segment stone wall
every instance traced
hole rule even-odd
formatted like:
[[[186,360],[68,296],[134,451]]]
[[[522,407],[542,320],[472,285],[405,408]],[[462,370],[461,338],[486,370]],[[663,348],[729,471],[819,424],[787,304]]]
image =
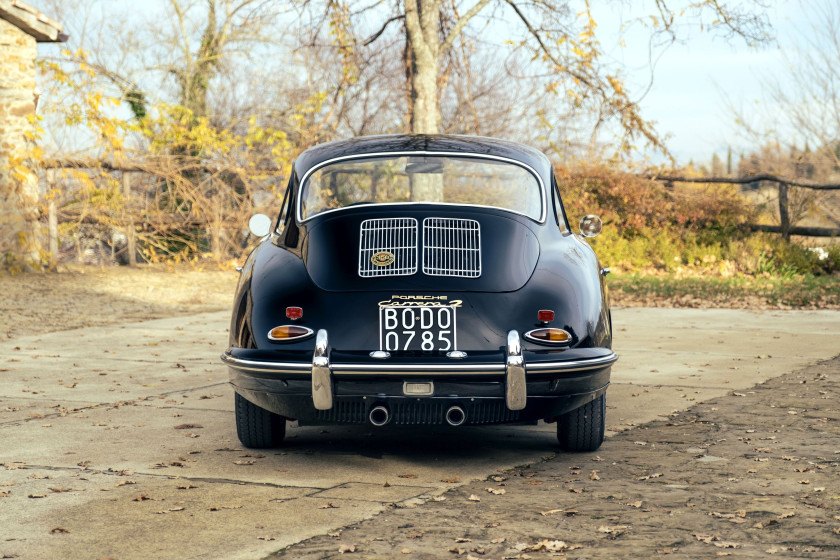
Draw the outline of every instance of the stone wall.
[[[10,169],[10,164],[22,159],[32,145],[26,136],[34,129],[31,120],[35,113],[34,93],[36,86],[36,39],[5,20],[0,19],[0,268],[7,266],[28,268],[41,266],[41,247],[38,204],[39,196],[37,180],[22,178]]]

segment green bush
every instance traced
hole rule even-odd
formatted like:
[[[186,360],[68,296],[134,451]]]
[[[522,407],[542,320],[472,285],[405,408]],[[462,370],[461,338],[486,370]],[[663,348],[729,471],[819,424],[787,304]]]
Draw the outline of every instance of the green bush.
[[[567,167],[557,166],[556,171],[567,212],[573,225],[582,216],[589,213],[599,214],[605,225],[603,233],[591,241],[602,262],[618,271],[728,276],[744,275],[789,278],[799,275],[823,275],[840,271],[840,245],[830,245],[825,258],[797,243],[785,241],[777,234],[751,232],[747,224],[758,221],[758,211],[730,185],[683,185],[667,190],[661,183],[603,166]]]

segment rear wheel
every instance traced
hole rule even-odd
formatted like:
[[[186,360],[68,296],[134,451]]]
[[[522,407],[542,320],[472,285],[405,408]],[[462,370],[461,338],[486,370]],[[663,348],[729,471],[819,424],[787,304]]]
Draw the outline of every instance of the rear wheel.
[[[238,438],[245,447],[254,448],[268,448],[280,445],[285,435],[286,421],[285,417],[275,414],[252,403],[239,394],[235,392],[235,415]]]
[[[567,451],[575,451],[580,452],[597,450],[604,441],[605,427],[605,411],[606,393],[592,401],[561,416],[557,423],[557,435],[561,448]]]

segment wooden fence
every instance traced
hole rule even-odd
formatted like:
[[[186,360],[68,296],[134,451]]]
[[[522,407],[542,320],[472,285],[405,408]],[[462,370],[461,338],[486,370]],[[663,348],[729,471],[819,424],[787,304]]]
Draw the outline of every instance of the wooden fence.
[[[729,177],[691,177],[667,175],[644,175],[648,179],[660,181],[665,183],[666,188],[678,182],[687,183],[722,184],[751,184],[763,181],[776,183],[778,188],[778,205],[780,221],[780,226],[754,224],[750,225],[751,230],[779,233],[786,239],[790,239],[790,235],[797,235],[817,237],[840,237],[840,228],[804,227],[792,225],[790,215],[789,188],[800,188],[821,191],[840,191],[840,183],[819,183],[807,180],[789,179],[770,174],[755,174],[737,178]]]

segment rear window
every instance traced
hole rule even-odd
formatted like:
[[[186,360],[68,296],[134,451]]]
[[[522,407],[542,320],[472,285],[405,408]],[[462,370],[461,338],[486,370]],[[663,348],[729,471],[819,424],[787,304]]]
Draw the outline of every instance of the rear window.
[[[324,212],[362,204],[430,203],[475,205],[499,208],[519,213],[536,220],[542,217],[542,190],[539,180],[531,171],[515,163],[481,158],[419,155],[415,156],[392,156],[352,159],[327,164],[308,175],[301,186],[300,201],[300,216],[304,220]]]

